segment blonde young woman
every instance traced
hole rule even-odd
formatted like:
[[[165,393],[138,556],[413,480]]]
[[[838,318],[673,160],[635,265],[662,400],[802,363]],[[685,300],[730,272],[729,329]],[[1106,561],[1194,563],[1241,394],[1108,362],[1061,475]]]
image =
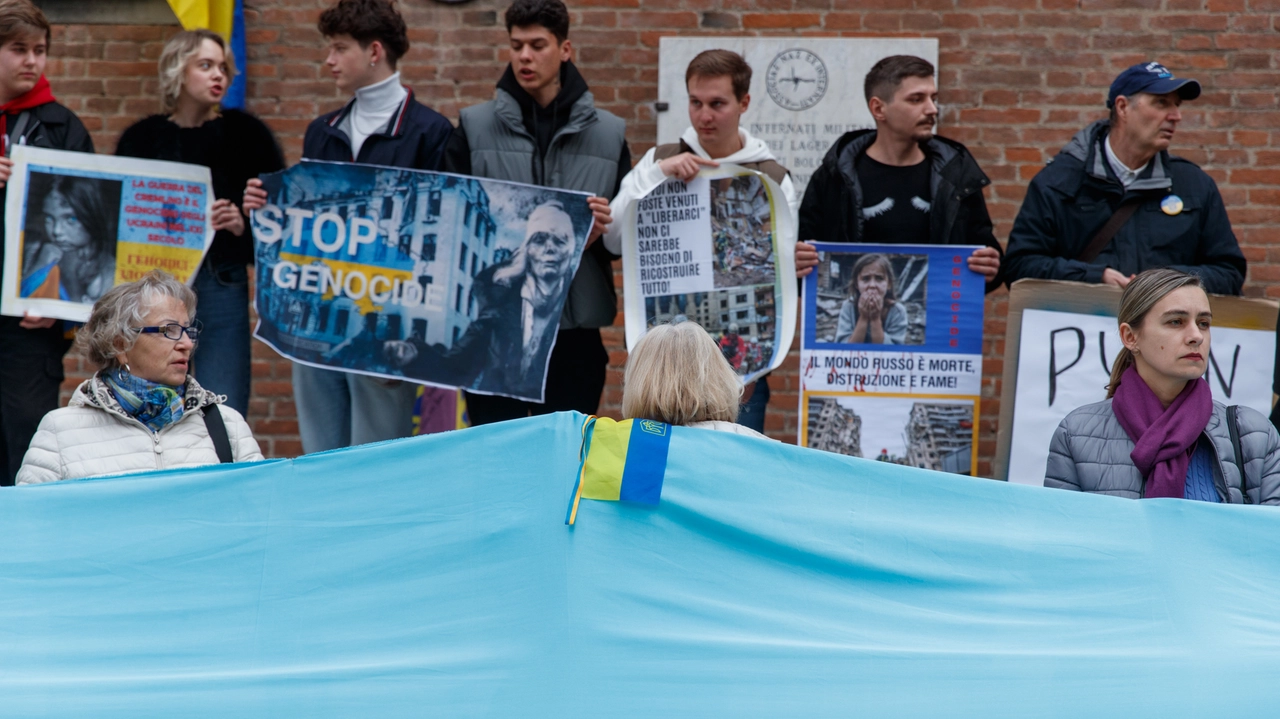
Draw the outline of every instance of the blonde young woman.
[[[221,36],[206,30],[178,32],[166,45],[158,61],[162,112],[137,122],[125,131],[117,147],[117,155],[182,162],[207,166],[211,170],[216,200],[209,218],[217,234],[193,285],[202,302],[206,336],[194,358],[195,374],[206,388],[226,396],[228,405],[245,414],[250,391],[250,339],[247,265],[253,263],[253,243],[246,219],[237,203],[249,178],[283,169],[283,158],[270,129],[249,113],[219,107],[237,70]]]
[[[743,385],[713,339],[700,325],[687,321],[672,325],[660,325],[649,330],[630,352],[625,372],[622,411],[624,418],[652,419],[675,425],[723,431],[764,439],[768,438],[752,429],[736,424]]]
[[[1265,416],[1247,407],[1227,407],[1213,400],[1204,377],[1210,350],[1212,312],[1199,277],[1175,270],[1159,269],[1141,273],[1125,287],[1118,316],[1122,348],[1114,362],[1107,400],[1075,409],[1060,423],[1051,440],[1045,486],[1131,498],[1173,497],[1212,502],[1280,504],[1280,435]]]

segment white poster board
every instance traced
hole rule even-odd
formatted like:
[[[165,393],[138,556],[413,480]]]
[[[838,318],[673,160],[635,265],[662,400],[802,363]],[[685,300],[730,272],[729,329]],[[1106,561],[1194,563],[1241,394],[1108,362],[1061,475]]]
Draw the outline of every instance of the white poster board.
[[[136,281],[149,270],[162,269],[188,284],[192,283],[215,236],[209,217],[214,199],[210,169],[196,165],[21,146],[13,148],[5,211],[4,295],[0,300],[0,313],[11,316],[33,315],[82,322],[89,318],[94,302],[114,285]]]
[[[797,307],[797,281],[795,275],[795,222],[779,185],[764,174],[728,163],[705,169],[688,182],[671,178],[629,206],[616,221],[622,222],[624,292],[627,346],[630,350],[652,326],[688,320],[698,323],[714,338],[736,373],[748,384],[781,365],[793,340]]]
[[[741,120],[741,127],[767,143],[779,162],[789,170],[798,196],[802,196],[811,174],[819,167],[825,154],[843,133],[875,126],[867,108],[863,86],[865,75],[877,61],[887,56],[905,54],[921,57],[938,66],[938,41],[933,38],[867,38],[735,37],[661,37],[658,101],[668,109],[658,111],[658,144],[677,142],[689,123],[685,74],[689,62],[700,52],[710,49],[726,49],[742,54],[753,70],[750,107]]]

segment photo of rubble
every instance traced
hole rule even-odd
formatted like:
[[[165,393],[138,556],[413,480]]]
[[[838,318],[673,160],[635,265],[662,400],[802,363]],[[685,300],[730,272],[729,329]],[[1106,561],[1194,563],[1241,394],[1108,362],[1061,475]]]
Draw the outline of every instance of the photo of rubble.
[[[964,475],[971,475],[974,444],[975,406],[972,400],[921,400],[906,398],[867,396],[831,396],[809,395],[806,408],[806,446],[839,454]]]
[[[746,376],[768,365],[774,354],[776,322],[775,285],[770,284],[707,292],[645,298],[646,327],[653,327],[660,324],[692,321],[703,327],[716,341],[725,357],[739,375]]]
[[[710,184],[711,224],[713,243],[713,276],[716,289],[774,283],[776,274],[771,213],[767,187],[762,178],[756,175],[741,176],[712,180]]]

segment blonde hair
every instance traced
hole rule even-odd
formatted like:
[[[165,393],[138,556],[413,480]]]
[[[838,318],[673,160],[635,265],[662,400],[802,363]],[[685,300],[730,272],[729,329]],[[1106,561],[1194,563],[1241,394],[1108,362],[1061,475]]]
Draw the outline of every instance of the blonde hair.
[[[0,0],[0,47],[5,44],[22,36],[39,33],[43,35],[47,45],[51,40],[51,26],[47,18],[41,10],[29,0]]]
[[[171,113],[175,108],[182,89],[188,64],[199,52],[204,40],[212,40],[223,50],[226,67],[226,82],[229,87],[237,72],[233,56],[228,50],[226,42],[221,35],[205,29],[178,32],[166,43],[158,62],[161,104],[163,113]]]
[[[76,332],[76,343],[83,353],[95,364],[104,369],[112,369],[120,365],[116,354],[132,349],[141,334],[134,328],[142,326],[148,314],[157,301],[164,297],[172,297],[182,302],[188,313],[190,322],[194,324],[197,299],[194,291],[171,275],[161,270],[152,270],[135,282],[114,286],[95,302],[89,320]]]
[[[687,321],[672,325],[660,325],[649,330],[630,353],[625,370],[622,412],[624,417],[658,420],[673,425],[687,425],[695,422],[716,420],[736,422],[743,385],[711,336],[698,324]]]
[[[1199,276],[1172,269],[1150,269],[1137,275],[1125,288],[1122,294],[1117,318],[1118,324],[1127,324],[1135,329],[1139,328],[1150,310],[1165,297],[1176,290],[1189,286],[1203,288]],[[1107,398],[1114,396],[1124,373],[1134,362],[1133,353],[1126,347],[1122,347],[1114,360],[1108,387]]]

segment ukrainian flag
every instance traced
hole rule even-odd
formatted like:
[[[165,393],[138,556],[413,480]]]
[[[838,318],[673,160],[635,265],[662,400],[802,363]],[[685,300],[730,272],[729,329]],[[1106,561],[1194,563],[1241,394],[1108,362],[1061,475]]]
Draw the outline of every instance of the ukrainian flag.
[[[583,457],[573,499],[565,523],[571,525],[575,523],[578,505],[581,498],[610,501],[626,501],[657,505],[660,500],[672,429],[671,425],[652,420],[632,419],[619,422],[608,418],[591,417],[584,426]]]

